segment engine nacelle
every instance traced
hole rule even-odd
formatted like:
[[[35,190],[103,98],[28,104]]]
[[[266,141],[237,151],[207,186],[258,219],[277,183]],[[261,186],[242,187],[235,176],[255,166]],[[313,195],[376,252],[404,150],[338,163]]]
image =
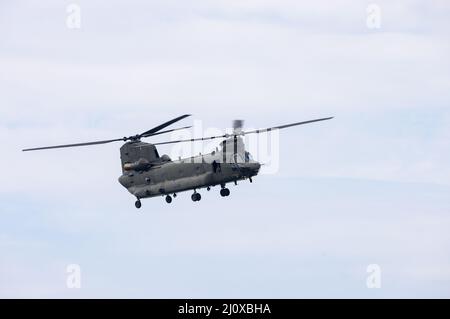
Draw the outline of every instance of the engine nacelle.
[[[137,161],[132,163],[125,163],[123,168],[124,168],[125,171],[130,171],[132,170],[137,171],[144,171],[150,168],[151,166],[150,162],[147,160],[143,158],[141,158]]]

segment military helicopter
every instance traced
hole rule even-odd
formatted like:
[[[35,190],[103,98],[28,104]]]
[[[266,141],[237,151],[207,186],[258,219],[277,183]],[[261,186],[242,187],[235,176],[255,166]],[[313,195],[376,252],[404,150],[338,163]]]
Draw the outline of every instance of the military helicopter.
[[[122,174],[117,181],[136,197],[135,208],[141,208],[141,199],[159,196],[165,196],[166,203],[171,203],[178,193],[185,191],[193,190],[191,197],[192,201],[196,202],[201,200],[201,195],[196,191],[205,187],[208,191],[213,187],[220,185],[220,196],[225,197],[230,196],[230,190],[226,187],[227,183],[248,179],[252,183],[252,178],[258,174],[261,164],[253,159],[250,153],[246,150],[242,137],[247,134],[256,134],[284,128],[332,119],[333,117],[322,118],[250,131],[242,131],[243,121],[237,120],[233,122],[233,133],[215,136],[153,143],[142,142],[141,139],[188,128],[191,126],[173,129],[162,130],[170,125],[192,115],[186,114],[173,119],[142,133],[127,137],[82,143],[59,145],[24,149],[21,151],[32,151],[105,144],[115,142],[125,142],[120,149],[122,168]],[[214,139],[223,139],[220,143],[220,147],[210,153],[172,161],[168,155],[159,155],[156,145],[201,141],[208,141]]]

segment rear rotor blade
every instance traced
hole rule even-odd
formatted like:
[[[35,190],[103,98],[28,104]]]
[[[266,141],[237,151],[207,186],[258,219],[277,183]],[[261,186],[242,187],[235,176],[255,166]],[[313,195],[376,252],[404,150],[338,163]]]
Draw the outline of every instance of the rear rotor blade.
[[[69,144],[52,146],[41,147],[25,149],[21,150],[23,151],[34,151],[39,150],[54,149],[61,148],[76,147],[83,146],[96,145],[105,144],[118,141],[122,141],[126,140],[126,138],[122,138],[120,139],[115,139],[99,141],[90,142],[82,143]]]
[[[173,144],[175,143],[186,142],[203,141],[210,140],[218,138],[226,138],[231,136],[233,135],[225,134],[224,135],[208,137],[197,138],[191,139],[180,140],[164,142],[152,143],[154,145]]]
[[[98,141],[81,143],[69,144],[50,146],[41,147],[24,149],[21,151],[31,151],[52,149],[63,148],[84,146],[105,144],[118,141],[129,141],[127,140],[138,141],[142,137],[148,137],[165,133],[171,132],[177,130],[189,128],[190,126],[185,127],[176,129],[172,129],[163,131],[160,130],[176,122],[191,115],[189,114],[185,114],[162,124],[158,126],[139,135],[114,139]]]
[[[139,135],[139,137],[148,136],[153,134],[170,125],[187,117],[191,116],[191,114],[187,114],[180,116],[164,123],[149,130]]]
[[[173,129],[161,131],[154,133],[151,134],[141,135],[142,138],[147,137],[149,137],[162,134],[171,132],[179,130],[188,129],[192,127],[193,126],[186,126],[184,127]]]
[[[334,117],[326,117],[328,118],[323,118],[311,120],[300,122],[283,125],[269,128],[255,130],[251,131],[246,131],[248,132],[243,131],[239,133],[231,134],[227,134],[215,136],[198,138],[189,139],[172,141],[165,142],[153,143],[154,145],[158,145],[171,144],[183,142],[188,142],[203,141],[210,140],[218,138],[227,138],[232,136],[236,136],[249,134],[258,133],[257,134],[266,132],[277,129],[281,129],[299,125],[307,124],[320,121],[329,120],[333,118]]]

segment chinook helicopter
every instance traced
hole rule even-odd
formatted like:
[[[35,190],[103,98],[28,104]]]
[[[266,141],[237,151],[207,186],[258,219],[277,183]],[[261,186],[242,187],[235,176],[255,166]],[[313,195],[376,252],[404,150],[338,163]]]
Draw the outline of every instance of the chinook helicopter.
[[[141,199],[159,196],[165,196],[166,203],[171,203],[178,193],[185,191],[193,190],[191,197],[192,201],[196,202],[201,200],[201,195],[196,191],[205,187],[208,191],[213,187],[220,185],[220,196],[225,197],[230,196],[230,190],[226,187],[227,183],[248,179],[252,183],[252,178],[258,174],[261,164],[253,159],[250,153],[246,150],[242,137],[247,134],[257,134],[304,124],[333,119],[333,117],[322,118],[267,128],[249,131],[242,131],[243,121],[238,119],[233,122],[233,130],[231,134],[154,143],[141,142],[141,139],[175,131],[190,128],[190,126],[174,129],[162,130],[166,127],[191,115],[185,114],[162,124],[140,134],[121,138],[82,143],[59,145],[24,149],[21,151],[32,151],[105,144],[115,142],[125,142],[120,149],[122,168],[122,174],[117,181],[136,197],[135,208],[141,208]],[[223,139],[220,143],[220,147],[210,153],[172,161],[168,155],[159,155],[156,145],[172,144],[185,142],[208,141],[215,139]]]

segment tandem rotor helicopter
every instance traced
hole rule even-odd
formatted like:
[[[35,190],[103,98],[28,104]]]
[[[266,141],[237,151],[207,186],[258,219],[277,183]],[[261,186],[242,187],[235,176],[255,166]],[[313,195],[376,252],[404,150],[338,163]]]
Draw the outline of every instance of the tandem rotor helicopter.
[[[258,174],[261,164],[253,159],[250,153],[246,150],[242,137],[247,134],[257,134],[279,129],[332,119],[333,117],[322,118],[250,131],[242,131],[243,120],[235,120],[233,124],[233,133],[208,137],[153,143],[142,142],[141,139],[188,128],[191,126],[174,129],[162,130],[170,125],[191,115],[185,114],[164,123],[140,134],[121,138],[82,143],[51,146],[23,149],[23,151],[31,151],[84,146],[105,144],[113,142],[125,142],[120,149],[122,168],[122,174],[119,178],[119,183],[127,189],[137,199],[135,203],[136,208],[141,208],[141,199],[159,196],[164,196],[167,203],[172,203],[172,196],[176,197],[179,192],[194,190],[191,199],[195,202],[201,200],[201,195],[196,191],[204,187],[209,191],[212,187],[220,185],[220,196],[225,197],[230,195],[230,190],[225,187],[227,183],[248,179],[252,183],[252,178]],[[168,155],[159,155],[156,145],[171,144],[185,142],[206,141],[215,139],[223,139],[220,143],[220,147],[210,153],[172,161]]]

